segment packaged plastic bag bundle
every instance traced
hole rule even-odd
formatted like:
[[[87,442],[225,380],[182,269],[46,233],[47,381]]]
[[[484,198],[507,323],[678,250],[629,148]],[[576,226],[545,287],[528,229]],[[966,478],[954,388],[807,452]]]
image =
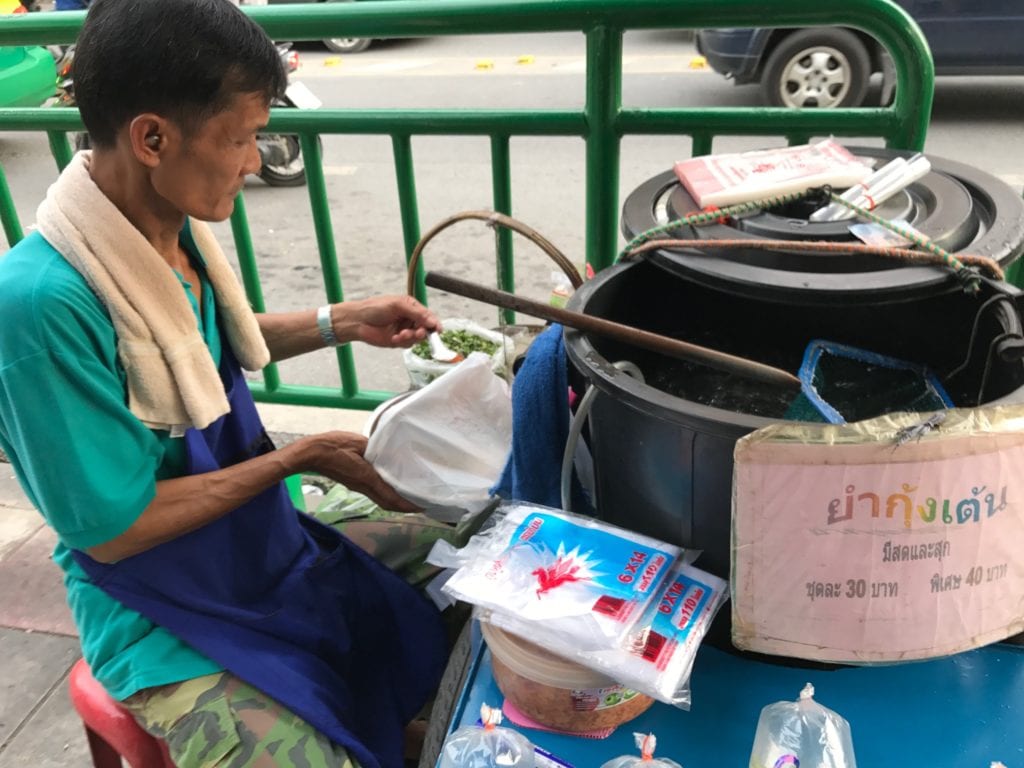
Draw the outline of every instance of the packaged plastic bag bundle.
[[[641,753],[640,757],[633,755],[621,756],[604,763],[601,768],[682,768],[681,764],[666,758],[654,758],[653,756],[656,746],[656,738],[654,734],[648,734],[634,733],[636,745]]]
[[[481,725],[464,726],[452,733],[442,745],[439,768],[535,768],[535,755],[533,746],[526,737],[513,730],[499,727],[502,720],[502,711],[483,704],[481,708]]]
[[[849,723],[835,712],[815,702],[813,685],[807,683],[796,702],[784,701],[766,706],[762,711],[759,719],[750,761],[750,768],[775,768],[779,766],[813,766],[817,768],[856,768],[852,739]]]
[[[691,698],[689,679],[697,651],[719,609],[728,597],[728,582],[679,560],[656,597],[636,620],[618,649],[594,650],[566,644],[543,623],[529,622],[501,612],[479,612],[478,618],[540,645],[557,654],[613,678],[622,685],[683,709],[689,709]]]
[[[445,522],[458,522],[465,514],[478,512],[490,503],[489,490],[500,477],[510,451],[512,431],[512,407],[507,384],[492,374],[490,359],[481,353],[473,353],[447,375],[398,401],[389,401],[378,410],[364,456],[400,495],[422,506],[429,516]]]
[[[620,682],[664,702],[688,709],[691,701],[689,681],[696,653],[716,614],[728,597],[728,585],[726,581],[687,564],[677,563],[657,598],[652,601],[630,632],[623,649],[612,652],[591,652],[578,655],[584,663],[613,673]]]
[[[535,505],[509,504],[498,507],[496,525],[475,537],[460,551],[441,541],[435,546],[427,560],[437,566],[459,568],[442,588],[449,596],[515,619],[543,623],[546,632],[571,648],[615,649],[661,587],[681,552],[680,548],[588,518]]]

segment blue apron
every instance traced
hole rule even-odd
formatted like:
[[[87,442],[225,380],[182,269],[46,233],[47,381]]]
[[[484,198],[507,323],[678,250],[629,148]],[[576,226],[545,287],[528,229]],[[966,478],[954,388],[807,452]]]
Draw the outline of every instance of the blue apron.
[[[243,680],[271,696],[349,752],[365,768],[400,768],[403,764],[403,729],[437,688],[447,655],[444,631],[436,608],[396,575],[332,528],[296,511],[281,482],[224,517],[197,530],[112,565],[99,563],[79,550],[73,555],[92,580],[115,599],[166,629]],[[272,450],[237,362],[226,344],[220,369],[232,411],[201,431],[190,429],[185,436],[189,475],[211,472]]]

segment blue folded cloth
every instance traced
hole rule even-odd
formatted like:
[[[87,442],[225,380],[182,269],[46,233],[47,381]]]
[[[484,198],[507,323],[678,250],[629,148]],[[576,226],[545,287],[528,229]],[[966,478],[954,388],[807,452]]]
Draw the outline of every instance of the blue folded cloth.
[[[570,423],[567,366],[561,325],[553,324],[539,335],[530,346],[512,385],[513,429],[511,454],[500,479],[490,492],[505,499],[528,502],[561,509],[561,466]],[[592,510],[575,475],[572,484],[573,511],[586,514]]]

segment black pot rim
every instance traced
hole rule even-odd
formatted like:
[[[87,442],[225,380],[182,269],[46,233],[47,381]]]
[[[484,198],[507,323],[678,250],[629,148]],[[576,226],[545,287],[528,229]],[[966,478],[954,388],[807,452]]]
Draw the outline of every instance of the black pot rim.
[[[705,405],[669,394],[636,379],[617,368],[597,350],[584,332],[565,327],[563,331],[566,351],[571,362],[591,384],[598,387],[604,394],[616,397],[634,409],[698,431],[722,435],[723,424],[737,438],[762,427],[778,423],[778,419],[755,416]],[[628,270],[640,266],[640,262],[619,264],[605,269],[596,277],[586,281],[574,293],[566,307],[571,310],[582,311],[596,290],[607,281]]]

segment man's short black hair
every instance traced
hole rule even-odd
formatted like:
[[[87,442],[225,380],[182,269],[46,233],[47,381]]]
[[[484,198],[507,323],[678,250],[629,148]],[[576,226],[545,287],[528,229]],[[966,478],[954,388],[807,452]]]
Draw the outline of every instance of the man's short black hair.
[[[269,102],[283,94],[288,79],[274,44],[258,26],[228,0],[94,0],[76,45],[73,67],[74,94],[87,130],[96,146],[113,147],[119,130],[139,113],[152,112],[173,120],[188,134],[209,117],[227,108],[235,96],[246,93],[263,93]]]

